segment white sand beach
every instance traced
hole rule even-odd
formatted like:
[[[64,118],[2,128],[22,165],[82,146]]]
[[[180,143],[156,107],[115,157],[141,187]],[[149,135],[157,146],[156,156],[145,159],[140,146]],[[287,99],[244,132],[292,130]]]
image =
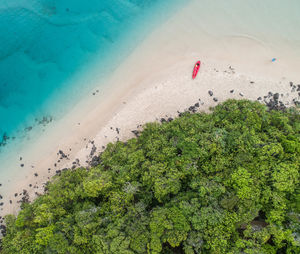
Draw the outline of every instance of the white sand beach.
[[[113,71],[107,82],[105,90],[95,94],[91,91],[90,95],[78,103],[66,116],[47,128],[44,133],[20,154],[15,154],[13,158],[8,158],[7,167],[20,168],[20,155],[24,165],[22,171],[7,181],[1,181],[2,185],[0,191],[5,194],[1,200],[4,204],[0,211],[1,216],[10,213],[15,213],[20,209],[17,201],[21,199],[23,190],[27,190],[31,200],[35,197],[37,193],[43,193],[43,184],[60,169],[72,167],[77,158],[77,165],[86,166],[91,159],[91,149],[96,149],[95,155],[103,150],[107,143],[134,137],[132,130],[141,130],[145,123],[176,116],[198,102],[197,111],[205,111],[223,101],[230,98],[255,100],[266,95],[270,92],[280,94],[280,100],[288,106],[293,105],[292,99],[299,99],[298,91],[293,90],[289,83],[300,84],[300,49],[296,50],[292,44],[266,41],[253,32],[242,33],[229,36],[223,34],[209,33],[209,29],[215,29],[215,27],[205,27],[205,23],[209,18],[209,13],[203,16],[202,23],[197,20],[202,9],[198,1],[192,1],[185,8],[174,15],[164,24],[151,33],[117,69]],[[196,80],[192,80],[191,76],[194,64],[197,60],[201,60],[202,64]],[[59,150],[63,151],[68,157],[60,159]],[[236,31],[243,30],[243,25],[237,25]],[[276,57],[277,61],[271,62],[272,57]],[[213,91],[213,96],[209,95],[208,91]]]

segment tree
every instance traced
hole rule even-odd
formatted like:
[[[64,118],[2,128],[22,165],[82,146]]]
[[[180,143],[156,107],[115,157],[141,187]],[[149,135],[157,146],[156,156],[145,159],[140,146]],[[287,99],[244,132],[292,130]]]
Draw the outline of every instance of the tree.
[[[229,100],[215,107],[211,113],[190,114],[186,113],[173,121],[161,124],[149,122],[138,138],[109,145],[100,156],[100,164],[90,169],[81,168],[65,171],[59,176],[55,176],[47,186],[46,192],[32,203],[24,205],[17,217],[11,215],[6,217],[7,233],[2,242],[2,254],[15,253],[121,253],[125,254],[160,253],[184,253],[188,254],[209,253],[300,253],[300,197],[299,174],[300,152],[300,119],[298,111],[294,109],[284,111],[270,111],[264,106],[256,102]]]

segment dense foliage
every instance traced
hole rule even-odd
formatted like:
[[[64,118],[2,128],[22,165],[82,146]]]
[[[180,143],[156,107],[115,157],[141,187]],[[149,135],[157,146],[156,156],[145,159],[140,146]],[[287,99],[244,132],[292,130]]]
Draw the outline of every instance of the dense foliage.
[[[230,100],[215,108],[212,113],[191,114],[187,113],[171,122],[161,124],[157,123],[148,124],[139,137],[109,145],[101,155],[101,164],[89,170],[82,168],[63,172],[61,176],[56,176],[47,187],[46,194],[38,198],[31,204],[24,204],[23,209],[16,218],[12,216],[7,216],[7,234],[2,243],[2,253],[77,253],[115,253],[119,254],[150,253],[300,253],[300,203],[299,180],[300,144],[300,117],[296,110],[287,112],[269,111],[263,105],[244,100],[238,101]]]

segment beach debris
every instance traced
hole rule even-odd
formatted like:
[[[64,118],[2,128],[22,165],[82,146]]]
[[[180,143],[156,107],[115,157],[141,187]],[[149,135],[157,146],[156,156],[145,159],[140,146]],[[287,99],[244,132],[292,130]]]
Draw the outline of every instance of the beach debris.
[[[278,59],[275,58],[272,58],[271,61],[274,62]]]
[[[242,98],[244,95],[241,91],[239,94]]]
[[[208,94],[211,96],[213,96],[213,92],[210,90],[209,89]]]

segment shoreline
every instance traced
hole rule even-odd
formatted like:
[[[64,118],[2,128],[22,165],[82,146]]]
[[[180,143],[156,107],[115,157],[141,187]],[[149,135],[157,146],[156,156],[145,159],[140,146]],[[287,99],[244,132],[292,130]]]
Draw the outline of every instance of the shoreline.
[[[283,80],[275,82],[259,78],[254,79],[243,74],[235,72],[234,66],[220,72],[213,63],[205,62],[196,79],[192,80],[187,70],[190,70],[190,60],[172,67],[153,78],[146,80],[126,93],[117,100],[112,100],[111,103],[95,109],[81,122],[80,126],[73,126],[79,129],[78,135],[72,135],[73,131],[66,138],[67,142],[52,144],[52,149],[48,153],[49,158],[33,162],[34,168],[29,169],[26,176],[14,181],[15,187],[8,189],[9,194],[0,201],[4,203],[0,215],[15,214],[19,211],[20,200],[27,199],[31,201],[38,195],[43,193],[45,184],[53,175],[58,174],[63,170],[81,166],[86,167],[91,165],[101,151],[111,142],[124,141],[135,136],[136,132],[142,130],[144,123],[156,121],[160,122],[178,116],[178,112],[190,111],[195,112],[208,111],[212,107],[230,98],[256,100],[260,97],[267,102],[272,99],[275,93],[279,93],[279,100],[284,102],[286,106],[293,106],[293,100],[299,101],[298,91],[300,87],[295,84],[291,85],[289,80]],[[107,109],[111,110],[101,117],[102,126],[90,122]],[[37,149],[43,144],[43,139],[33,146]],[[180,74],[172,79],[170,75],[176,72]],[[113,102],[118,103],[113,107]],[[186,70],[184,73],[178,70]],[[82,129],[86,129],[85,133]]]
[[[13,158],[8,158],[11,167],[21,169],[23,173],[18,172],[7,182],[1,182],[0,193],[4,196],[0,201],[4,203],[0,208],[0,216],[10,213],[16,214],[19,209],[18,199],[25,197],[31,200],[39,193],[43,193],[43,186],[51,177],[65,168],[88,165],[94,156],[102,150],[108,143],[135,137],[132,131],[141,129],[143,124],[152,121],[159,121],[163,118],[175,117],[180,112],[187,110],[198,102],[197,111],[206,111],[212,106],[229,98],[257,100],[260,96],[268,96],[269,92],[274,93],[279,93],[281,100],[292,105],[293,98],[299,100],[298,87],[294,89],[290,82],[294,85],[300,84],[300,78],[296,72],[300,67],[296,60],[298,56],[293,59],[282,56],[278,62],[271,63],[270,59],[275,55],[271,48],[264,49],[257,41],[245,38],[225,38],[211,45],[209,40],[200,36],[196,39],[193,34],[194,30],[184,31],[185,27],[190,25],[194,19],[186,20],[186,16],[194,8],[195,2],[185,8],[148,36],[120,66],[112,75],[105,85],[105,92],[94,95],[90,94],[76,105],[64,118],[57,121],[54,126],[50,126],[43,135],[21,154],[15,154]],[[203,62],[197,77],[193,82],[191,77],[193,65],[199,58]],[[20,168],[19,156],[21,156],[25,167]],[[240,54],[248,57],[240,61]],[[177,34],[183,34],[176,41]],[[212,91],[212,97],[208,91]]]

